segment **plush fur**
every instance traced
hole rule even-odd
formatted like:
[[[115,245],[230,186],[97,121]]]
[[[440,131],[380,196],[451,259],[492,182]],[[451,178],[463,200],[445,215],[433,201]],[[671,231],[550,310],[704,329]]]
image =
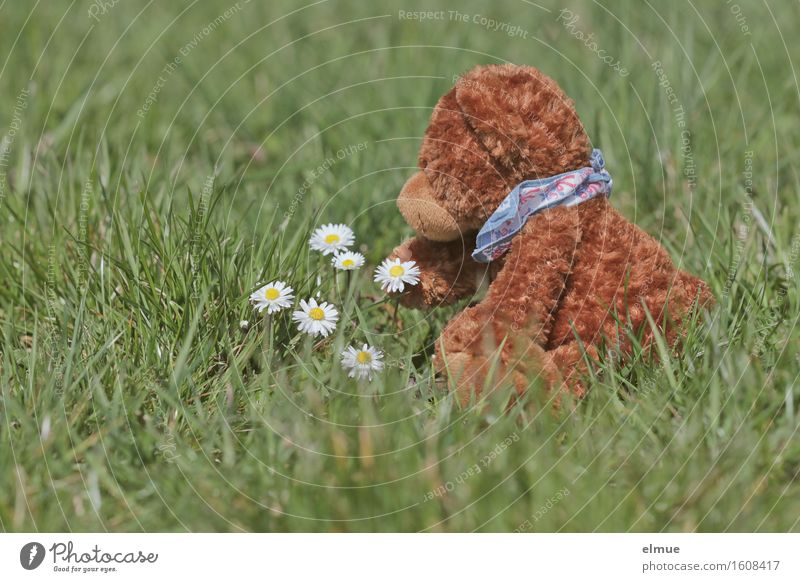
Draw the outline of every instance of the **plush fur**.
[[[648,311],[672,346],[678,341],[685,318],[696,304],[706,305],[713,301],[706,283],[678,269],[658,242],[620,215],[603,196],[570,208],[556,207],[532,216],[504,256],[487,267],[470,258],[477,231],[517,183],[588,166],[591,144],[570,100],[553,81],[534,68],[511,65],[475,67],[440,99],[434,110],[418,156],[420,171],[408,181],[397,201],[402,214],[419,235],[397,248],[392,256],[415,260],[422,270],[421,281],[401,297],[405,305],[421,308],[445,304],[476,294],[482,280],[492,280],[484,299],[453,318],[437,342],[437,368],[450,376],[464,401],[484,388],[491,368],[494,384],[510,378],[522,392],[537,376],[546,387],[569,387],[576,395],[584,395],[584,362],[597,358],[601,350],[613,350],[623,357],[632,350],[627,329],[640,334],[645,348],[652,342]]]

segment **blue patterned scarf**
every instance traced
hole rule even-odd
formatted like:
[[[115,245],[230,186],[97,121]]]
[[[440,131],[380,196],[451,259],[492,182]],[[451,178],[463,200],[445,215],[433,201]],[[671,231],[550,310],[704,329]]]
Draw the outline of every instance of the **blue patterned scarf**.
[[[593,149],[590,160],[592,165],[544,179],[523,181],[510,192],[480,230],[477,236],[476,249],[471,256],[478,262],[488,263],[502,255],[510,248],[512,239],[524,226],[528,218],[538,212],[556,206],[573,206],[602,194],[610,197],[612,186],[612,178],[604,168],[605,164],[602,152],[598,149]]]

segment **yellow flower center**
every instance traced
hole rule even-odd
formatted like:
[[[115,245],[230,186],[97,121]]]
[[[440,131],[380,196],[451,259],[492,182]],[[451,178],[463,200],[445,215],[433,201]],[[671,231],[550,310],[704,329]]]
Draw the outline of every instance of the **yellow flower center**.
[[[267,300],[273,301],[279,297],[280,296],[280,292],[275,288],[268,288],[265,292],[265,296]]]
[[[405,270],[403,266],[399,265],[394,265],[396,266],[392,266],[389,270],[389,275],[392,277],[398,277],[402,276],[405,272]]]
[[[355,264],[354,260],[350,259],[344,259],[342,262],[342,266],[348,268],[353,267]]]
[[[309,317],[314,320],[319,321],[324,319],[325,315],[324,311],[320,307],[316,307],[309,310]]]
[[[325,243],[330,245],[331,244],[335,244],[339,242],[340,242],[340,238],[338,234],[332,233],[326,236],[324,240]]]
[[[356,357],[357,362],[361,364],[366,364],[372,362],[372,357],[370,353],[366,351],[359,351]]]

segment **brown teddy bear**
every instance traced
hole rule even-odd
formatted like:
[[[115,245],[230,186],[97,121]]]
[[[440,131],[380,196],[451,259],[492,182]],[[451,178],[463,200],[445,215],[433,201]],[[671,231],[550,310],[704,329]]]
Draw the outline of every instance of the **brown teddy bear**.
[[[593,149],[571,101],[552,80],[533,67],[509,65],[478,66],[462,77],[435,107],[419,153],[419,171],[406,182],[397,201],[401,214],[419,235],[396,248],[390,257],[415,261],[421,271],[420,282],[401,296],[404,305],[422,308],[448,304],[477,293],[483,281],[490,281],[484,300],[453,317],[436,343],[436,369],[449,375],[464,402],[484,388],[490,370],[492,386],[509,379],[522,392],[537,378],[547,387],[568,387],[578,396],[584,395],[583,364],[610,350],[622,356],[631,352],[630,330],[647,347],[654,338],[646,315],[648,311],[671,346],[679,339],[683,323],[695,305],[707,305],[713,300],[706,283],[676,268],[658,242],[619,214],[608,201],[612,184],[599,151]]]

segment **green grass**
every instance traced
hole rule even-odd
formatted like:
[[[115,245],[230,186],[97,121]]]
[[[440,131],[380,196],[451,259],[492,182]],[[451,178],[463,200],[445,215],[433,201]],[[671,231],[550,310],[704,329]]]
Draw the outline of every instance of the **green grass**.
[[[556,18],[561,4],[450,2],[436,7],[519,25],[527,34],[512,37],[472,22],[400,20],[397,9],[415,10],[414,4],[322,2],[304,8],[297,2],[118,3],[92,21],[89,2],[13,2],[0,0],[0,135],[5,135],[0,220],[0,333],[0,526],[3,530],[256,531],[790,531],[800,530],[798,345],[800,221],[796,14],[792,5],[741,4],[749,36],[726,3],[570,4],[581,30],[630,72],[621,78]],[[257,284],[282,277],[303,297],[315,293],[342,306],[344,295],[327,261],[306,249],[313,225],[336,220],[351,223],[371,268],[410,233],[392,201],[412,169],[431,107],[458,75],[475,64],[507,61],[535,65],[555,78],[572,97],[595,144],[603,149],[615,181],[614,205],[664,244],[679,264],[710,282],[719,304],[690,330],[683,355],[606,364],[583,401],[554,412],[539,392],[505,412],[508,390],[479,406],[461,408],[434,378],[430,366],[431,343],[456,308],[393,314],[365,268],[353,282],[360,298],[349,305],[333,339],[312,345],[297,336],[285,313],[275,319],[273,362],[264,362],[265,328],[246,300]],[[339,369],[337,352],[350,341],[370,341],[387,351],[388,370],[369,386],[355,384]],[[672,88],[685,117],[676,117],[666,87]],[[663,65],[664,81],[651,65]]]

